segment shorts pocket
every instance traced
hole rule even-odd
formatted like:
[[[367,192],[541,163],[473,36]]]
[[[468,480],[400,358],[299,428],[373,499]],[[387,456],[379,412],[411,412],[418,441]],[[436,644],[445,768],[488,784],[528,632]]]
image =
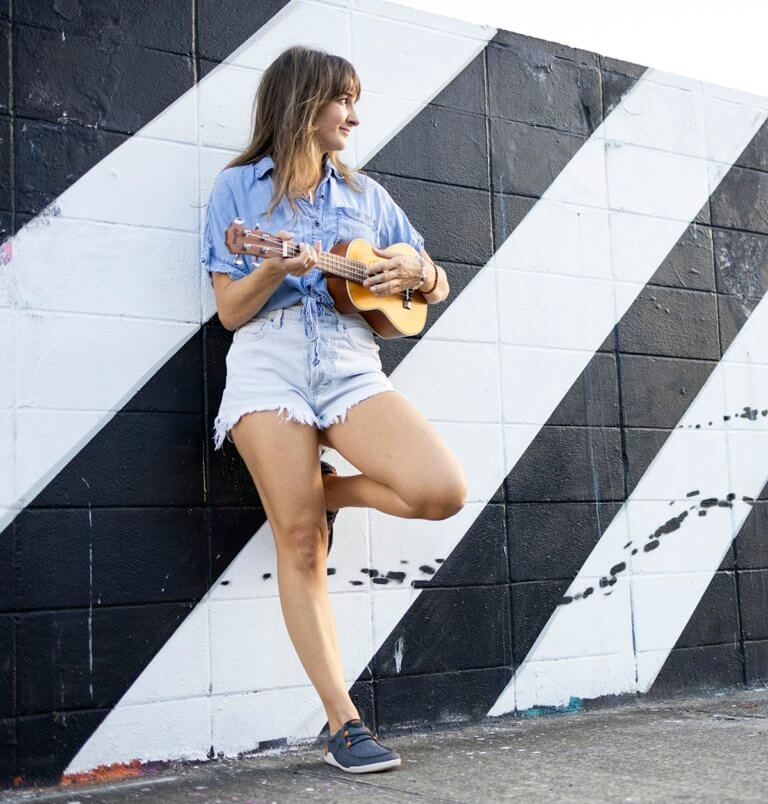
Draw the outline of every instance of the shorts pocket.
[[[248,322],[237,329],[235,335],[238,340],[254,341],[263,337],[271,326],[272,322],[272,317],[258,317]]]
[[[350,241],[358,238],[362,238],[376,246],[376,237],[377,225],[376,220],[365,212],[351,207],[340,206],[336,208],[336,243]]]
[[[345,333],[348,343],[354,348],[359,351],[371,353],[379,351],[379,346],[375,340],[374,333],[366,323],[352,322],[354,323],[345,323]]]

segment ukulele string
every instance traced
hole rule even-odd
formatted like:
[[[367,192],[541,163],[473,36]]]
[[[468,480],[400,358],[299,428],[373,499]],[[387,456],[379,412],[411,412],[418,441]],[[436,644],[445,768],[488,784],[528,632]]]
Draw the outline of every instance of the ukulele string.
[[[324,261],[330,263],[335,267],[352,270],[352,279],[359,281],[365,278],[364,265],[356,261],[340,257],[329,252],[319,252]],[[290,243],[288,245],[289,256],[296,256],[300,253],[300,249],[296,244]],[[283,241],[278,238],[261,238],[263,242],[269,242],[278,244],[282,247]]]

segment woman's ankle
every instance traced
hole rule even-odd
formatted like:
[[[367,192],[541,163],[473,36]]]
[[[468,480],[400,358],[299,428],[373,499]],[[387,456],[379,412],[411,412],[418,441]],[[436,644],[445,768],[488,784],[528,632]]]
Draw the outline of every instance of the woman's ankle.
[[[355,708],[354,710],[345,714],[341,714],[328,718],[329,728],[329,735],[333,736],[345,722],[351,719],[360,718],[359,712]]]

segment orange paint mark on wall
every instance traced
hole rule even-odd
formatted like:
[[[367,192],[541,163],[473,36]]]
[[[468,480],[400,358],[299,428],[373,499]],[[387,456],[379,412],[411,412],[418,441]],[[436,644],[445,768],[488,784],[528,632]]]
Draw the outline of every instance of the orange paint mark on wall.
[[[60,781],[60,786],[88,783],[97,783],[134,778],[142,775],[142,763],[138,758],[126,763],[116,763],[109,765],[100,765],[90,771],[79,773],[63,774]]]

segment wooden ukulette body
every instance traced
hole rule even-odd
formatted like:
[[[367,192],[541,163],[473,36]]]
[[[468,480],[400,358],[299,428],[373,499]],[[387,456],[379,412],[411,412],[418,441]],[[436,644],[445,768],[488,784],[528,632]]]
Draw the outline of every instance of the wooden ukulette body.
[[[333,299],[335,308],[342,314],[359,313],[376,334],[385,339],[395,338],[418,334],[426,324],[428,304],[419,290],[411,291],[410,295],[400,292],[384,296],[377,296],[361,283],[365,278],[365,265],[384,259],[374,253],[372,244],[362,237],[333,245],[330,252],[319,252],[317,267],[325,273],[329,293]],[[225,242],[229,252],[237,254],[249,254],[260,257],[279,256],[285,257],[296,256],[300,247],[292,241],[284,241],[258,227],[245,228],[242,220],[236,220],[227,228]],[[418,252],[408,243],[398,243],[388,247],[395,254],[418,256]]]
[[[404,298],[402,294],[378,296],[370,291],[368,287],[353,281],[326,273],[328,289],[337,310],[342,313],[359,313],[379,336],[386,339],[418,334],[426,324],[428,305],[419,291],[414,292],[410,302],[410,309],[404,306]],[[362,237],[351,241],[339,243],[332,247],[331,253],[366,264],[383,260],[373,252],[371,244]],[[408,243],[398,243],[387,248],[398,254],[417,256],[418,252]]]

